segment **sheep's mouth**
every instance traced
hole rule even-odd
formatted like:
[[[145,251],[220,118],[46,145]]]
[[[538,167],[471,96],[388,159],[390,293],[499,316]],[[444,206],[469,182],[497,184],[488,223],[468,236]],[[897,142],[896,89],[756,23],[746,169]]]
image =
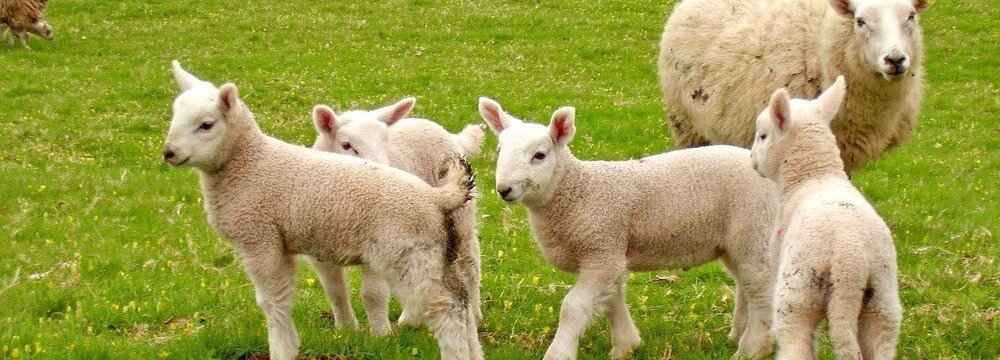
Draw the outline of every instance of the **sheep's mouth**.
[[[183,160],[178,162],[169,160],[166,161],[171,165],[177,167],[181,166],[187,163],[190,159],[190,157],[188,157]]]
[[[907,68],[895,67],[885,71],[881,72],[882,76],[887,80],[893,81],[900,79],[907,73]]]

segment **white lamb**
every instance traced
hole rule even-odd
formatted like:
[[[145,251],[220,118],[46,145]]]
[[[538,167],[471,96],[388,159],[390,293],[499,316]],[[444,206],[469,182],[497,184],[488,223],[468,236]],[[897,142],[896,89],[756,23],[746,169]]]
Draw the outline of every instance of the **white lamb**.
[[[257,300],[267,320],[271,359],[295,359],[299,342],[291,316],[292,295],[295,282],[295,255],[306,255],[335,266],[364,265],[377,271],[409,310],[435,333],[443,359],[482,359],[482,355],[468,301],[468,291],[452,265],[459,245],[450,213],[465,204],[473,189],[471,174],[450,171],[445,185],[435,189],[411,174],[351,157],[327,153],[291,145],[263,134],[239,97],[235,84],[224,84],[220,89],[185,72],[175,60],[172,71],[182,91],[173,104],[174,114],[165,145],[164,160],[175,166],[191,166],[198,169],[209,222],[235,246],[255,287]]]
[[[411,97],[373,111],[354,110],[338,115],[328,106],[318,105],[314,108],[313,118],[318,134],[313,149],[350,155],[399,168],[417,176],[433,186],[438,186],[449,165],[460,160],[471,161],[479,152],[484,137],[483,128],[469,125],[459,134],[452,134],[433,121],[413,118],[404,118],[415,105],[415,99]],[[477,237],[476,202],[473,198],[468,205],[455,212],[454,217],[461,245],[456,263],[470,291],[469,302],[475,310],[477,322],[481,320],[479,295],[480,273],[480,251]],[[377,335],[391,332],[388,317],[388,288],[371,270],[362,266],[362,298],[373,330]],[[337,284],[327,288],[337,323],[356,323],[351,308],[342,269],[338,268],[333,273],[321,274],[324,283]],[[405,309],[398,322],[402,325],[413,325],[411,315]]]
[[[858,169],[872,159],[908,138],[917,121],[923,89],[923,40],[917,14],[928,7],[927,0],[685,0],[677,5],[666,23],[662,38],[658,65],[665,102],[674,139],[679,147],[692,147],[712,143],[731,144],[748,148],[753,144],[754,119],[774,89],[784,86],[793,97],[814,98],[839,75],[844,74],[849,81],[845,107],[833,121],[832,126],[847,172]]]
[[[890,230],[872,207],[848,179],[830,125],[846,96],[845,81],[840,76],[828,90],[815,100],[789,100],[788,92],[781,88],[773,94],[768,107],[758,116],[756,138],[752,150],[754,167],[760,174],[778,182],[781,193],[781,206],[773,243],[780,259],[774,298],[774,330],[777,338],[779,359],[814,359],[814,331],[822,317],[827,317],[837,359],[890,359],[894,357],[902,311],[898,293],[896,255]]]
[[[777,190],[773,183],[756,175],[750,168],[749,150],[728,146],[717,146],[675,151],[631,161],[581,161],[574,157],[568,146],[575,132],[573,107],[560,108],[553,115],[549,126],[523,122],[505,113],[498,103],[482,97],[479,105],[482,116],[499,137],[499,150],[496,175],[498,193],[505,201],[522,203],[527,209],[534,237],[546,260],[559,270],[579,273],[578,280],[563,301],[558,329],[544,359],[575,359],[579,339],[597,314],[606,312],[610,323],[613,346],[610,356],[615,359],[626,358],[640,342],[639,332],[630,317],[625,298],[623,277],[627,272],[689,267],[720,259],[737,282],[737,299],[730,339],[738,342],[740,356],[761,357],[771,354],[774,338],[770,335],[772,273],[767,249],[777,204]]]

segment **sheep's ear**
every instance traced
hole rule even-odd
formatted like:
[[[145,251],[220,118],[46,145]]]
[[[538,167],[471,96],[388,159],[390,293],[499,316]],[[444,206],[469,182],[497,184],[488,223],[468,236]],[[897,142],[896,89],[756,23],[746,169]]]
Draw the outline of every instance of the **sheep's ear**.
[[[550,136],[555,144],[558,146],[564,146],[571,141],[575,133],[575,109],[572,107],[562,107],[554,112],[549,126]]]
[[[770,99],[768,109],[771,118],[779,131],[783,131],[787,128],[790,118],[790,101],[788,93],[783,87],[774,92]]]
[[[854,14],[854,10],[849,0],[828,0],[831,7],[839,14],[845,17],[853,18]],[[924,1],[922,0],[913,0],[916,1]]]
[[[408,97],[394,104],[372,111],[376,118],[390,126],[407,116],[414,106],[416,101],[414,97]]]
[[[926,0],[913,0],[913,5],[915,9],[917,12],[921,12],[925,10],[929,7],[929,2]]]
[[[846,83],[844,78],[841,74],[835,81],[818,99],[819,103],[820,112],[825,122],[829,124],[837,114],[844,100],[846,93]]]
[[[506,114],[500,105],[494,100],[484,97],[480,97],[479,102],[479,108],[480,114],[494,132],[498,134],[520,121]]]
[[[177,60],[172,60],[172,72],[181,91],[186,91],[200,85],[208,83],[197,78],[193,75],[183,69]]]
[[[316,105],[313,110],[313,116],[314,124],[318,132],[332,136],[334,135],[337,129],[337,117],[333,109],[325,105]]]
[[[219,90],[218,101],[219,108],[223,114],[228,114],[239,105],[239,96],[237,86],[231,83],[225,83]]]

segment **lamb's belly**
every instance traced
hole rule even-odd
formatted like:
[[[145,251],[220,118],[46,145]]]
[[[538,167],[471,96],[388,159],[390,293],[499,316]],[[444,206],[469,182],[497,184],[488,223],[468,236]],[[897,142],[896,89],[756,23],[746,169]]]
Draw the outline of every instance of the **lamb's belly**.
[[[543,256],[550,265],[559,270],[562,271],[575,273],[579,271],[580,265],[580,258],[569,247],[561,247],[559,248],[540,246],[541,251]]]
[[[632,271],[649,271],[667,269],[688,268],[700,265],[718,258],[721,254],[721,249],[714,247],[700,247],[689,249],[658,249],[650,247],[640,247],[636,248],[630,247],[626,254],[628,261],[628,268]]]

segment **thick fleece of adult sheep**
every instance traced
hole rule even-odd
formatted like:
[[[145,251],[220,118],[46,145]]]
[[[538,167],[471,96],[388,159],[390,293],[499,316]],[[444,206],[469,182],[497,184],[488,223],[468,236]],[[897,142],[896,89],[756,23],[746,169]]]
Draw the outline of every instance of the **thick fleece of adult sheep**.
[[[711,143],[748,147],[753,143],[754,120],[774,90],[782,86],[794,97],[814,98],[839,75],[845,75],[849,89],[844,108],[833,121],[832,126],[847,172],[858,169],[872,159],[910,137],[918,117],[923,90],[923,42],[918,13],[928,6],[925,0],[685,0],[677,5],[665,25],[660,48],[658,67],[667,113],[675,142],[681,147],[699,146]]]
[[[289,144],[264,135],[239,97],[235,84],[225,84],[220,89],[185,72],[175,60],[172,70],[182,91],[173,104],[174,115],[166,141],[165,160],[174,166],[191,166],[198,169],[209,222],[232,243],[241,256],[267,321],[271,359],[295,359],[299,342],[291,316],[291,303],[295,280],[295,255],[304,255],[340,266],[364,264],[375,269],[404,303],[436,335],[443,359],[482,359],[472,312],[467,305],[467,292],[449,260],[454,257],[454,229],[449,229],[448,213],[464,205],[472,194],[472,176],[461,171],[450,172],[447,184],[435,189],[407,172],[346,156],[321,152]]]
[[[355,156],[398,168],[417,176],[429,184],[436,186],[441,182],[441,175],[447,172],[451,164],[460,161],[470,161],[479,154],[484,135],[481,126],[469,125],[460,134],[452,134],[435,122],[426,119],[406,118],[416,101],[411,97],[385,107],[370,111],[353,110],[337,115],[329,106],[317,105],[313,111],[313,120],[318,133],[313,149]],[[482,319],[479,289],[481,275],[480,250],[477,233],[476,200],[472,199],[468,204],[452,213],[461,245],[455,265],[460,271],[469,291],[469,304],[475,311],[477,323]],[[384,334],[391,331],[388,318],[388,291],[372,270],[362,267],[362,297],[373,333]],[[342,270],[335,269],[335,273],[321,274],[321,279],[328,278],[323,283],[344,284],[327,288],[338,324],[356,324],[350,305]],[[409,311],[405,308],[399,319],[400,325],[413,325]]]
[[[774,298],[774,330],[778,344],[778,359],[814,359],[816,328],[825,316],[829,323],[831,338],[838,360],[888,360],[894,358],[902,312],[898,291],[896,254],[889,228],[864,197],[848,180],[829,124],[839,109],[846,93],[842,76],[815,101],[791,100],[783,88],[774,93],[768,106],[757,118],[757,135],[752,149],[754,168],[763,175],[778,182],[781,193],[781,205],[773,243],[779,261]]]
[[[53,35],[52,29],[44,19],[44,12],[49,0],[0,0],[0,39],[9,31],[8,46],[13,46],[15,39],[19,39],[23,47],[30,50],[30,46],[27,43],[28,33],[33,34],[52,41]]]
[[[716,146],[675,151],[631,161],[582,161],[574,157],[567,145],[575,133],[575,112],[571,107],[556,110],[549,126],[523,122],[509,115],[493,100],[480,98],[480,113],[498,135],[500,144],[497,165],[497,192],[507,202],[520,202],[527,208],[533,235],[546,260],[557,269],[580,274],[577,281],[563,300],[558,329],[544,359],[575,359],[579,339],[596,315],[607,311],[613,343],[611,358],[625,359],[640,342],[639,333],[630,316],[625,302],[623,277],[627,272],[690,267],[720,259],[737,282],[737,303],[729,339],[738,343],[740,356],[761,357],[769,355],[774,344],[770,333],[772,272],[767,253],[771,227],[777,204],[777,190],[773,183],[757,175],[750,167],[749,150],[728,146]]]

